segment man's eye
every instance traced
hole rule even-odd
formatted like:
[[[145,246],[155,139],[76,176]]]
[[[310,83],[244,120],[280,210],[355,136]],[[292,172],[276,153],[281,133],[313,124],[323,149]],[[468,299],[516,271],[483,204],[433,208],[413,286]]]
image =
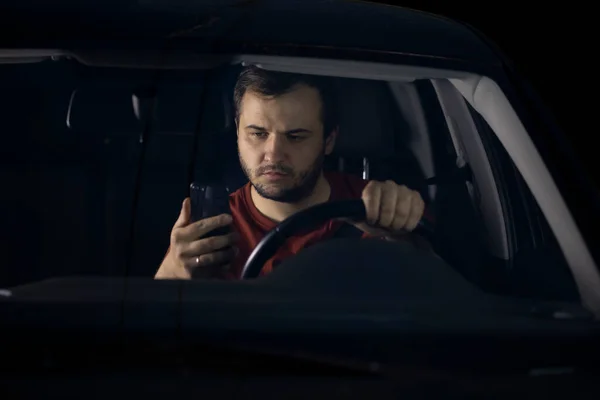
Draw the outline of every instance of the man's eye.
[[[252,132],[251,135],[256,137],[259,138],[265,138],[267,136],[267,132],[259,131],[255,131],[257,132]]]
[[[305,138],[304,136],[296,135],[288,135],[289,139],[292,141],[299,141]]]

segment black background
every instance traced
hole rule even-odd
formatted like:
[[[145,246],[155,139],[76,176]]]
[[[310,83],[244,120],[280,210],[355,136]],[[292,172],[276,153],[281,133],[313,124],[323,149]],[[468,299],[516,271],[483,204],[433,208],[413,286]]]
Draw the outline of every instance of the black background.
[[[597,121],[600,117],[600,102],[597,96],[596,58],[598,50],[597,30],[600,25],[600,15],[590,4],[585,6],[576,2],[559,3],[523,1],[519,2],[479,1],[411,1],[377,0],[372,2],[403,6],[442,15],[471,25],[486,35],[508,56],[531,83],[549,107],[598,187],[600,182],[600,171],[595,142],[600,132]]]
[[[586,5],[575,2],[559,3],[524,1],[499,1],[439,0],[435,1],[365,0],[369,2],[408,7],[441,15],[467,23],[478,29],[499,46],[502,51],[511,58],[549,106],[598,187],[600,182],[600,170],[597,166],[594,141],[599,133],[595,116],[600,113],[594,106],[599,103],[595,92],[598,86],[595,79],[597,42],[594,38],[600,20],[591,2]],[[69,4],[73,12],[72,17],[77,18],[77,11],[91,5],[108,9],[121,7],[125,4],[143,0],[103,0],[100,4],[90,0],[59,0],[52,2],[45,0],[2,0],[0,4],[0,31],[4,32],[10,25],[10,35],[14,36],[19,30],[31,33],[36,30],[35,24],[23,24],[25,20],[15,19],[10,11],[18,4],[20,9],[51,9],[58,4]],[[0,39],[4,43],[11,43],[11,38],[1,34]],[[62,23],[58,22],[53,28],[60,29]]]

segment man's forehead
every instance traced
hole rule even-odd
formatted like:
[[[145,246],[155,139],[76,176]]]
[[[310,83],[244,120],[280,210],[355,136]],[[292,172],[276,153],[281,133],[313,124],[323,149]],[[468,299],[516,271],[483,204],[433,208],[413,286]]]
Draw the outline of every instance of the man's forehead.
[[[297,85],[287,92],[277,96],[265,96],[249,89],[244,95],[241,102],[240,117],[244,119],[262,118],[271,119],[284,119],[292,121],[307,122],[311,121],[315,119],[320,119],[321,103],[319,92],[315,89],[306,85]]]

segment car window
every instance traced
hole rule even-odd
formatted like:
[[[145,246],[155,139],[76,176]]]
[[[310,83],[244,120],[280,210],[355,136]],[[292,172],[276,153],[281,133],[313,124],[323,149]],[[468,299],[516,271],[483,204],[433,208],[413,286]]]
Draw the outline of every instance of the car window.
[[[501,182],[501,187],[504,193],[502,198],[505,203],[505,218],[510,227],[508,231],[512,245],[512,256],[509,263],[505,264],[507,275],[507,284],[512,292],[522,296],[557,300],[578,301],[577,289],[572,274],[544,215],[523,178],[497,137],[480,114],[467,104],[470,113],[485,146],[497,180]]]
[[[160,71],[88,67],[66,59],[23,65],[2,66],[3,96],[8,110],[2,149],[2,176],[7,187],[2,216],[11,235],[4,245],[5,262],[0,274],[1,286],[12,286],[59,276],[129,276],[152,277],[169,247],[169,233],[192,181],[225,183],[234,191],[248,182],[239,164],[232,94],[241,66],[228,66],[209,71]],[[403,83],[331,77],[338,93],[339,140],[332,154],[325,159],[325,169],[380,181],[391,180],[419,191],[436,221],[435,251],[464,277],[485,290],[515,295],[565,299],[574,298],[569,271],[544,219],[526,186],[488,126],[474,110],[470,110],[507,197],[506,210],[514,241],[514,251],[509,260],[499,260],[489,251],[477,199],[477,184],[459,173],[459,156],[433,84],[428,78]]]

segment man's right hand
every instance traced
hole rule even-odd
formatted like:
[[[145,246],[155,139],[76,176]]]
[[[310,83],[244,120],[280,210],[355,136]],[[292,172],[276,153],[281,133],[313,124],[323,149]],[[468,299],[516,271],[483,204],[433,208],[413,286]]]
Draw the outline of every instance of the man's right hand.
[[[233,232],[226,235],[202,238],[207,234],[215,229],[232,225],[232,216],[225,214],[208,218],[191,223],[191,209],[190,198],[185,198],[179,217],[175,223],[171,232],[170,246],[169,251],[155,275],[155,279],[190,279],[198,277],[205,278],[214,276],[220,270],[227,269],[237,253],[235,245],[237,238],[237,233]]]

